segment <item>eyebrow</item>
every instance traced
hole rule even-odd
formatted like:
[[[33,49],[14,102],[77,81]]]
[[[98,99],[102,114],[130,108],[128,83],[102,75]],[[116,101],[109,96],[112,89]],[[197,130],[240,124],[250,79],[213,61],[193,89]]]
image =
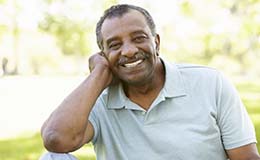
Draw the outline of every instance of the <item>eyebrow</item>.
[[[139,30],[132,32],[131,35],[139,34],[143,34],[148,35],[147,33],[142,30]]]
[[[112,43],[110,42],[120,39],[117,37],[112,37],[110,38],[105,41],[106,43],[107,44]]]

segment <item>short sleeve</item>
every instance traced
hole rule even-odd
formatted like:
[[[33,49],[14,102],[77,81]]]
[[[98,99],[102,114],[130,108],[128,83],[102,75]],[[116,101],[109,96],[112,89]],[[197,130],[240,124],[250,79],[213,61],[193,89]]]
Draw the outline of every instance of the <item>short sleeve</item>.
[[[97,108],[97,106],[95,105],[92,110],[89,117],[89,120],[93,127],[94,131],[94,135],[92,139],[92,143],[95,144],[96,141],[99,133],[99,129],[100,127],[98,122],[99,120],[98,121],[98,116],[96,112]]]
[[[242,102],[237,91],[233,85],[222,75],[224,74],[219,74],[219,76],[217,88],[218,93],[217,102],[218,114],[217,119],[219,127],[221,132],[221,136],[225,149],[231,149],[235,148],[252,143],[256,143],[255,130],[252,122],[247,112],[245,107]]]
[[[104,109],[104,104],[105,104],[102,96],[100,96],[97,100],[94,106],[93,107],[92,111],[91,111],[89,116],[89,120],[92,125],[94,129],[94,135],[92,139],[92,143],[95,144],[97,140],[98,136],[100,132],[100,119],[99,115],[101,114],[102,110],[103,107]]]

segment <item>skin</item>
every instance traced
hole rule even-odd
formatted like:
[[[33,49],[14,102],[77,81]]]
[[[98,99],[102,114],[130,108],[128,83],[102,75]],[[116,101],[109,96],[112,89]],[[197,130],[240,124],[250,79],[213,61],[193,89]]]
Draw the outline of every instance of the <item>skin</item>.
[[[122,17],[114,18],[105,20],[103,24],[101,32],[103,36],[104,55],[108,61],[112,72],[115,77],[118,77],[123,84],[126,95],[133,101],[138,104],[143,108],[147,110],[160,91],[163,86],[164,82],[164,69],[159,57],[158,57],[160,38],[159,40],[159,35],[153,36],[149,28],[146,23],[145,19],[138,11],[132,11]],[[143,61],[135,67],[125,67],[125,64],[135,62],[139,60]],[[139,55],[140,51],[145,55],[135,58],[135,55]],[[123,27],[117,27],[119,26],[125,26]]]
[[[51,115],[44,124],[41,131],[44,143],[47,150],[54,152],[59,152],[64,153],[73,151],[79,148],[93,138],[94,132],[92,124],[88,120],[89,114],[95,102],[104,89],[110,85],[114,85],[120,81],[123,83],[124,90],[129,99],[143,107],[146,111],[157,96],[164,85],[165,77],[164,69],[159,57],[158,57],[160,41],[159,35],[153,36],[142,14],[134,10],[132,10],[121,17],[116,17],[105,20],[102,26],[101,31],[103,39],[103,51],[97,53],[90,57],[89,62],[90,74],[58,107]],[[251,144],[226,151],[231,160],[260,160],[255,144]],[[133,67],[126,67],[128,63],[141,62]]]

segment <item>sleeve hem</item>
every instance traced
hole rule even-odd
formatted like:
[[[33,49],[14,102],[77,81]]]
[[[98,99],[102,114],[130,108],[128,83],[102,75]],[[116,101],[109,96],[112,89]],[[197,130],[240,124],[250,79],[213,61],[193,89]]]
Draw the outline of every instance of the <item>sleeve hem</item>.
[[[257,140],[254,138],[249,138],[244,140],[243,140],[231,143],[232,144],[226,144],[225,147],[226,150],[237,148],[239,147],[253,143],[257,143]]]
[[[89,120],[93,127],[94,131],[94,135],[91,141],[94,145],[95,144],[97,139],[97,127],[94,119],[93,119],[90,115]]]

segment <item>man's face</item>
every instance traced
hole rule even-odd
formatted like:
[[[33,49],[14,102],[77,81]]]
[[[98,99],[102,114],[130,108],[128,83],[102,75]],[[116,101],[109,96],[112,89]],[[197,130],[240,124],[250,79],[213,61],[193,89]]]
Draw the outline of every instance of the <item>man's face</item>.
[[[140,12],[133,10],[125,14],[121,17],[115,17],[105,20],[102,26],[101,30],[103,41],[104,52],[110,64],[111,69],[114,75],[116,76],[125,83],[129,85],[141,85],[149,81],[153,75],[155,68],[156,59],[158,58],[156,54],[159,48],[159,36],[153,36],[144,16]]]

